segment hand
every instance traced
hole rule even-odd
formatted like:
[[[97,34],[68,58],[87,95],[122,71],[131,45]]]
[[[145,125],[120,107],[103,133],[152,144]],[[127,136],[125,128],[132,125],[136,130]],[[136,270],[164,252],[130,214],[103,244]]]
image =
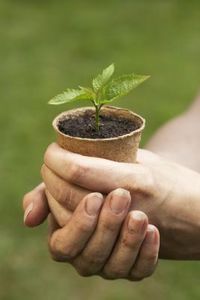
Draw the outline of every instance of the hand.
[[[157,262],[159,247],[159,233],[156,227],[148,224],[148,219],[146,215],[139,211],[132,211],[127,214],[131,201],[129,193],[122,189],[118,189],[110,193],[103,203],[101,194],[97,193],[90,194],[84,197],[81,201],[73,214],[65,209],[63,217],[65,224],[61,229],[51,214],[49,216],[49,248],[54,260],[59,261],[63,261],[71,263],[82,276],[89,276],[94,274],[98,274],[104,278],[110,279],[125,278],[136,281],[149,276],[154,272]],[[46,218],[49,213],[46,196],[51,201],[52,195],[47,191],[45,192],[45,185],[42,183],[32,191],[25,195],[23,203],[26,210],[24,218],[27,226],[35,226],[40,224]],[[111,197],[117,205],[114,211],[110,209]],[[117,213],[116,208],[119,209],[119,204],[124,204],[125,208],[121,213]],[[91,215],[91,210],[96,211],[95,201],[98,209],[96,215]],[[88,205],[90,205],[90,212],[88,215]]]
[[[130,190],[132,201],[129,209],[134,209],[141,210],[147,214],[149,218],[149,222],[157,226],[161,234],[161,246],[160,257],[178,259],[196,259],[200,258],[200,243],[198,238],[200,226],[198,221],[200,212],[200,175],[197,173],[172,162],[166,160],[148,151],[140,150],[138,152],[137,164],[133,164],[119,163],[103,159],[83,156],[63,150],[57,144],[53,144],[48,147],[45,156],[45,164],[42,168],[42,174],[47,188],[51,194],[57,201],[63,211],[66,208],[74,210],[82,198],[92,191],[98,191],[106,194],[118,187],[124,188]],[[26,219],[26,224],[37,224],[34,219],[30,220],[32,212]]]
[[[147,216],[143,212],[137,211],[133,211],[128,214],[129,207],[131,203],[131,197],[128,191],[121,189],[117,189],[112,192],[104,199],[102,194],[98,193],[90,193],[81,200],[73,214],[68,213],[66,225],[60,229],[51,215],[50,224],[49,247],[53,258],[57,261],[62,261],[71,263],[82,276],[99,275],[107,279],[112,279],[125,278],[131,280],[140,280],[151,275],[155,269],[157,261],[159,248],[159,233],[156,227],[148,224]],[[53,196],[47,192],[48,198]]]

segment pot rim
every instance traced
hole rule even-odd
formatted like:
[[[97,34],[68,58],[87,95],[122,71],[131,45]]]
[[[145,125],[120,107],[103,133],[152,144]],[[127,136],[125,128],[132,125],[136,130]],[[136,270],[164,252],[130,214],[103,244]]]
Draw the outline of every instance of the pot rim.
[[[52,125],[55,131],[61,135],[70,139],[75,140],[73,139],[77,140],[99,142],[104,142],[108,141],[124,139],[124,138],[129,137],[137,133],[142,132],[142,131],[145,127],[145,124],[146,122],[144,118],[132,111],[128,109],[124,108],[117,107],[113,106],[106,105],[104,106],[103,106],[102,110],[104,110],[107,108],[111,110],[113,109],[114,110],[125,111],[141,120],[141,126],[137,129],[130,132],[126,134],[114,137],[108,138],[87,138],[77,137],[65,134],[59,130],[58,125],[58,121],[63,117],[70,113],[91,109],[94,110],[94,107],[90,106],[81,107],[62,112],[55,117],[52,123]]]

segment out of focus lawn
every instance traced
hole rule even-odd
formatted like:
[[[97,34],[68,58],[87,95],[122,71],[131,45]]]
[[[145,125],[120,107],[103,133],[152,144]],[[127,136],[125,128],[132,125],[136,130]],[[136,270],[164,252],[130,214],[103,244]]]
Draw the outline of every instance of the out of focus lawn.
[[[0,300],[48,299],[93,300],[160,299],[164,300],[173,299],[180,300],[200,298],[199,278],[200,274],[200,264],[195,262],[161,262],[155,275],[151,278],[140,283],[132,283],[124,281],[107,282],[98,278],[85,279],[78,276],[70,266],[51,262],[46,247],[46,225],[34,230],[24,228],[22,222],[21,199],[22,195],[40,181],[39,171],[44,150],[48,143],[54,140],[54,134],[50,124],[53,117],[65,107],[49,107],[45,104],[52,96],[69,86],[83,85],[90,81],[92,75],[110,63],[115,62],[119,73],[135,71],[137,73],[152,74],[151,79],[124,100],[114,103],[117,105],[131,108],[145,116],[147,120],[147,126],[142,143],[164,122],[185,109],[200,86],[200,1],[146,1],[122,1],[118,0],[104,1],[78,1],[0,0],[0,7],[0,172],[0,217]]]

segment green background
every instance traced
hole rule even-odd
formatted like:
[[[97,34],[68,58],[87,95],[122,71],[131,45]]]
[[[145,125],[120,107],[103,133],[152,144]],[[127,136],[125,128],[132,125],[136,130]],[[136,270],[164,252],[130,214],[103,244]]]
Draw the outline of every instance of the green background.
[[[46,224],[36,229],[28,229],[23,226],[21,204],[22,195],[40,181],[39,171],[45,147],[55,138],[51,125],[54,115],[71,106],[51,107],[46,104],[50,98],[67,87],[88,84],[96,73],[112,62],[116,62],[117,74],[132,72],[151,75],[151,79],[124,99],[116,101],[116,105],[130,108],[147,118],[147,127],[143,136],[143,144],[162,123],[181,112],[188,106],[200,86],[200,1],[157,1],[139,0],[132,1],[124,0],[78,1],[0,0],[0,157],[0,300],[47,299],[71,299],[69,300],[90,299],[116,300],[121,299],[200,299],[199,277],[200,273],[199,262],[179,262],[161,261],[154,276],[139,283],[133,283],[122,280],[116,281],[105,281],[99,278],[80,278],[70,265],[52,262],[49,257],[46,244]]]

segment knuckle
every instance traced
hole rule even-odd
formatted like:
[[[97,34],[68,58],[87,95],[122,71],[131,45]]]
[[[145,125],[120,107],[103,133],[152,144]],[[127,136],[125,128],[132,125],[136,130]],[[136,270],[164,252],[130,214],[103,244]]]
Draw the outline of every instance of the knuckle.
[[[108,265],[108,267],[104,267],[103,271],[102,272],[102,273],[104,277],[104,278],[114,280],[112,279],[116,279],[125,278],[126,276],[126,272],[122,269],[118,268],[120,269],[117,269],[113,268],[113,267],[112,265],[112,270]]]
[[[145,277],[141,271],[135,268],[134,268],[131,273],[129,277],[129,280],[134,281],[140,281],[144,279]]]
[[[136,233],[137,237],[134,241],[128,237],[126,236],[122,238],[122,247],[125,248],[134,249],[134,251],[136,247],[142,242],[142,238],[140,234]]]
[[[53,255],[53,257],[61,257],[66,260],[70,260],[74,258],[76,255],[76,253],[74,249],[70,245],[66,245],[63,241],[63,239],[61,239],[59,235],[55,236],[56,235],[53,235],[50,242],[50,250]]]
[[[143,185],[145,181],[145,190],[147,190],[150,195],[154,193],[154,189],[155,185],[154,178],[152,172],[148,169],[150,168],[144,167],[143,168]]]
[[[152,253],[147,255],[146,256],[144,259],[146,263],[146,264],[151,265],[157,264],[156,263],[158,258],[158,254],[156,253]]]
[[[82,255],[78,256],[72,263],[74,267],[78,273],[80,275],[84,277],[88,277],[93,275],[97,275],[97,271],[95,270],[94,266],[89,263],[84,259]]]
[[[103,233],[108,232],[108,231],[112,233],[115,233],[119,226],[119,224],[120,224],[118,219],[116,215],[116,218],[104,218],[106,219],[102,220],[101,229]]]
[[[51,251],[50,250],[50,255],[52,260],[58,262],[66,262],[67,260],[65,257],[56,255],[56,254]]]
[[[136,193],[139,193],[145,196],[153,195],[155,183],[154,182],[154,178],[152,173],[149,169],[148,167],[140,165],[140,167],[137,173],[137,179],[135,183],[135,184],[130,185],[132,186],[132,190]],[[133,168],[133,173],[135,176],[135,171]]]
[[[92,255],[92,253],[83,252],[81,256],[83,261],[88,265],[91,266],[102,266],[102,265],[104,261],[104,256],[99,253],[95,253],[95,255]]]
[[[75,268],[78,274],[83,277],[88,277],[94,275],[90,270],[85,267],[84,269],[84,267],[76,266],[75,267]]]
[[[129,241],[131,240],[126,237],[125,236],[122,240],[122,246],[125,248],[132,248],[133,246],[133,242],[131,241]]]
[[[137,281],[138,281],[151,276],[154,272],[157,264],[157,256],[155,257],[149,256],[145,262],[145,264],[142,268],[136,268],[132,270],[131,276],[132,280]]]
[[[82,235],[86,235],[90,233],[92,229],[92,227],[90,221],[91,220],[84,219],[84,220],[77,219],[76,218],[75,223],[74,225],[79,233],[80,231]]]
[[[56,200],[60,203],[65,206],[67,206],[67,197],[66,192],[64,188],[62,188],[62,186],[58,181],[56,189]]]
[[[150,269],[152,270],[148,270],[144,275],[144,278],[148,278],[149,277],[154,273],[154,269]]]
[[[154,270],[147,269],[145,270],[140,271],[138,270],[134,270],[131,275],[130,278],[130,280],[135,281],[140,281],[152,275],[153,271]]]
[[[50,187],[49,189],[51,188],[52,190],[52,194],[54,194],[55,199],[61,204],[65,207],[69,209],[71,208],[68,205],[68,189],[67,182],[66,184],[63,180],[59,179],[56,181],[56,185],[52,188]]]
[[[74,200],[76,197],[75,191],[72,187],[68,187],[68,193],[64,193],[66,194],[64,195],[68,194],[67,195],[66,197],[65,195],[65,200],[67,208],[73,211],[75,208],[74,204]]]
[[[70,177],[72,181],[79,182],[85,175],[88,171],[90,169],[86,166],[85,166],[79,162],[74,162],[68,171],[70,173]]]

